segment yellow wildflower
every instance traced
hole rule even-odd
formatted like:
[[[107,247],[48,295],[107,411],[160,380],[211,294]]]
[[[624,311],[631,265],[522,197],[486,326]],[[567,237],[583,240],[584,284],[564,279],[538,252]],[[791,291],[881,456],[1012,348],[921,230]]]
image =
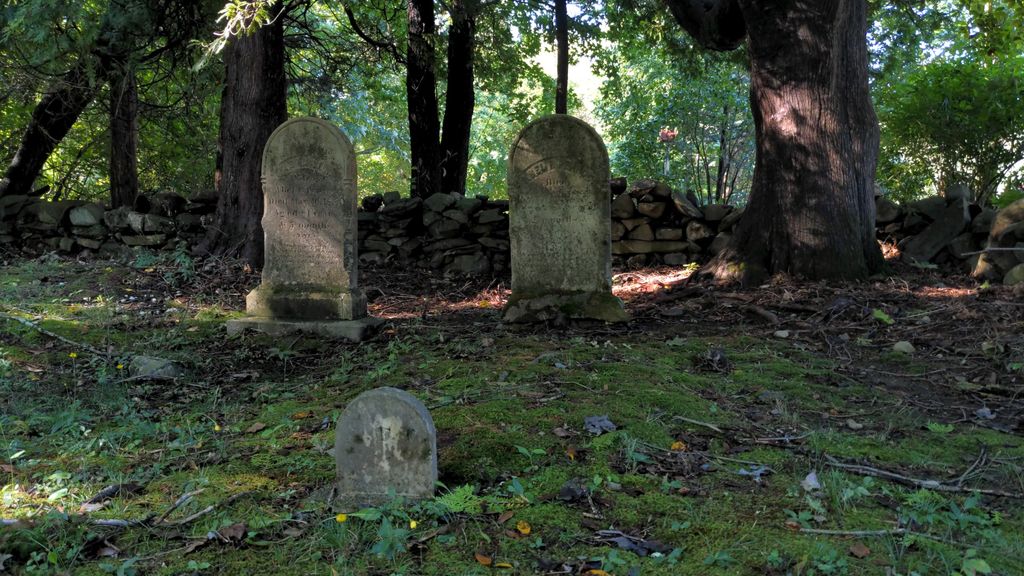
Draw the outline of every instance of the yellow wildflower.
[[[74,359],[78,356],[76,352],[71,352],[67,355],[71,358]]]
[[[418,522],[415,520],[410,519],[409,523],[409,527],[411,530],[415,530],[418,526]]]
[[[343,523],[347,521],[348,517],[345,513],[338,513],[335,518],[338,523]]]

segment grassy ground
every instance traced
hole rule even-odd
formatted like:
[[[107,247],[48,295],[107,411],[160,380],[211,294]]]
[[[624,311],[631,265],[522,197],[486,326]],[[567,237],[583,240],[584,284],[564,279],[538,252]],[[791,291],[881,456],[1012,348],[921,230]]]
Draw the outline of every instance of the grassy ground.
[[[983,296],[971,285],[938,295],[880,278],[874,289],[843,288],[855,307],[832,315],[820,287],[775,287],[761,295],[652,300],[651,286],[626,294],[641,275],[623,275],[617,282],[637,320],[625,327],[584,326],[512,328],[499,324],[502,288],[421,279],[416,287],[395,288],[384,270],[364,279],[374,313],[391,321],[380,335],[359,345],[296,337],[225,336],[223,320],[240,314],[242,296],[256,278],[216,267],[198,271],[189,259],[143,255],[130,265],[60,259],[10,260],[0,273],[0,570],[21,574],[646,574],[1022,574],[1024,565],[1024,445],[1020,439],[1021,311],[1010,295]],[[324,501],[333,477],[333,421],[350,399],[378,385],[410,390],[430,408],[437,427],[442,487],[433,501],[360,510],[332,510]],[[143,380],[128,374],[132,358],[141,354],[176,360],[186,371],[178,380]],[[965,332],[942,327],[946,315],[977,312],[985,298],[1011,320]],[[591,416],[606,416],[616,429],[593,435],[583,424]],[[897,340],[914,344],[910,355],[891,350]],[[122,486],[116,495],[95,499],[107,486]],[[878,286],[893,288],[889,301],[879,296]]]

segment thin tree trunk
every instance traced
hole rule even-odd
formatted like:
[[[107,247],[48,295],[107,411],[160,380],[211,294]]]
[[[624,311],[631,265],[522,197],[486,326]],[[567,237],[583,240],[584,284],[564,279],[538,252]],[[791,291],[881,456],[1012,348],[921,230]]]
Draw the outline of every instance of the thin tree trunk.
[[[262,266],[264,239],[261,221],[263,210],[263,196],[260,176],[263,149],[270,135],[287,117],[287,88],[283,26],[283,18],[278,17],[270,24],[262,26],[251,35],[232,38],[224,50],[225,82],[220,117],[220,156],[221,165],[216,216],[204,242],[197,248],[197,252],[239,257],[251,265]],[[276,3],[273,8],[275,14],[282,8]]]
[[[91,80],[87,62],[83,60],[65,74],[58,84],[42,97],[33,112],[18,149],[0,182],[0,196],[31,194],[34,183],[52,152],[70,130],[81,114],[96,96],[99,87]]]
[[[452,21],[448,41],[448,75],[444,118],[441,142],[441,173],[442,191],[465,194],[472,120],[475,103],[474,78],[474,58],[476,23],[472,7],[467,5],[467,0],[451,0]]]
[[[722,203],[726,195],[726,190],[728,175],[730,168],[730,154],[728,136],[728,131],[729,125],[728,121],[729,109],[727,105],[723,109],[724,115],[724,119],[719,128],[719,149],[715,189],[715,203]]]
[[[425,198],[441,190],[441,157],[439,144],[440,124],[436,91],[435,54],[436,29],[433,0],[407,0],[408,26],[408,43],[406,89],[407,93],[412,171],[411,196]]]
[[[555,114],[567,114],[568,92],[568,76],[569,58],[567,0],[555,0],[555,18],[557,53],[556,101]]]
[[[866,4],[863,0],[825,0],[781,6],[761,0],[739,0],[748,32],[751,63],[751,97],[756,133],[757,155],[749,208],[738,226],[732,243],[709,267],[719,280],[741,280],[748,284],[761,282],[770,274],[782,272],[808,278],[864,278],[881,267],[882,257],[874,235],[873,185],[878,149],[878,127],[867,89]]]
[[[115,208],[122,206],[132,206],[138,194],[137,152],[139,135],[138,130],[138,99],[134,70],[124,66],[123,74],[114,77],[110,83],[110,134],[111,144],[109,162],[109,172],[111,188],[111,206]]]

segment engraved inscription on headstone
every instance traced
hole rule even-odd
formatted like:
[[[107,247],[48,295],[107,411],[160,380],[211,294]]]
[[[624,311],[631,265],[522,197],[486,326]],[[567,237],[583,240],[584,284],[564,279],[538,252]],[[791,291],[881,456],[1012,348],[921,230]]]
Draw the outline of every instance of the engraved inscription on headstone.
[[[557,115],[539,119],[524,128],[512,148],[508,173],[512,282],[512,294],[504,313],[504,320],[514,322],[541,321],[564,317],[619,321],[628,319],[620,300],[611,294],[611,253],[608,155],[603,142],[589,125],[571,116]]]
[[[353,506],[373,505],[386,501],[392,494],[413,499],[432,498],[437,480],[436,432],[431,416],[423,404],[409,393],[393,388],[384,387],[365,392],[349,403],[338,422],[336,433],[335,452],[338,495],[339,502]]]
[[[358,340],[373,322],[352,322],[366,317],[366,299],[357,286],[357,215],[356,162],[352,144],[336,126],[320,119],[304,117],[289,120],[276,129],[267,141],[262,160],[262,177],[264,196],[264,213],[262,221],[265,237],[264,266],[260,286],[246,296],[247,319],[229,322],[228,331],[236,332],[248,327],[273,333],[298,329]]]

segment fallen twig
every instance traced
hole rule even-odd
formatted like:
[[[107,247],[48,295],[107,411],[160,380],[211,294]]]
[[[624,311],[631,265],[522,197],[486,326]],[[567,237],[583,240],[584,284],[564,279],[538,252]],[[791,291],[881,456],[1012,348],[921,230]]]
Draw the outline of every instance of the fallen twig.
[[[870,476],[881,477],[905,485],[942,492],[961,493],[967,493],[972,492],[992,496],[1024,499],[1024,494],[991,489],[974,488],[945,484],[938,481],[913,478],[889,471],[863,465],[843,463],[830,456],[826,456],[826,464],[833,467]]]
[[[811,436],[815,432],[807,432],[803,434],[794,436],[768,437],[753,438],[749,440],[756,444],[762,444],[776,446],[780,443],[788,444],[796,441],[805,439]]]
[[[251,493],[250,491],[246,491],[235,494],[224,500],[218,503],[210,505],[203,509],[187,517],[171,522],[165,522],[166,525],[179,526],[191,523],[200,518],[219,508],[230,504],[238,499]]]
[[[1024,252],[1024,248],[1016,247],[992,247],[981,250],[963,253],[959,255],[963,257],[981,254],[988,252]]]
[[[19,323],[50,337],[58,340],[79,349],[85,350],[97,356],[108,357],[108,354],[86,344],[74,341],[65,337],[43,328],[37,324],[27,319],[0,311],[0,318],[14,321]]]
[[[162,524],[170,514],[184,504],[203,491],[202,488],[194,491],[188,492],[179,497],[171,507],[170,507],[153,522],[155,524]]]
[[[712,424],[693,419],[687,417],[675,415],[672,419],[683,421],[688,423],[705,427],[715,431],[721,434],[725,433],[722,429]]]
[[[903,528],[886,529],[878,530],[836,530],[822,529],[800,528],[801,533],[824,535],[860,537],[874,537],[889,536],[907,534],[907,530]]]
[[[775,326],[781,322],[778,316],[772,312],[767,310],[763,307],[752,304],[742,305],[741,309],[748,311],[764,319]]]

